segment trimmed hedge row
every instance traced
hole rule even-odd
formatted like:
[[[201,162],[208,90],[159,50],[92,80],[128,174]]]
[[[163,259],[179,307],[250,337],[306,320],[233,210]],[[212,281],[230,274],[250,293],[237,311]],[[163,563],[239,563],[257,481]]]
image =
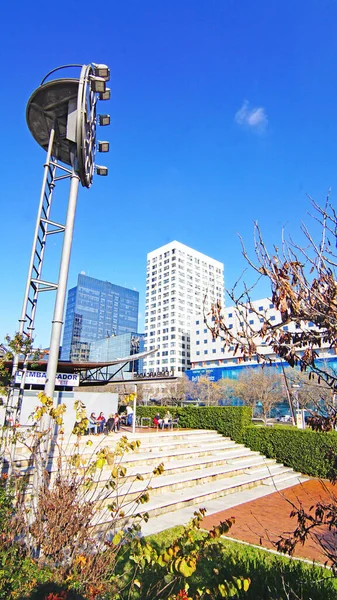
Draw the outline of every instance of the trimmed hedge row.
[[[229,406],[223,407],[197,407],[193,406],[183,407],[155,407],[137,406],[137,415],[139,418],[144,417],[150,417],[152,420],[157,413],[162,417],[169,411],[174,416],[179,416],[179,427],[184,428],[209,429],[214,429],[226,436],[230,436],[233,440],[241,442],[243,438],[244,430],[251,425],[252,409],[246,406],[238,407]]]
[[[286,426],[260,427],[251,425],[252,412],[251,408],[246,406],[238,407],[229,406],[223,407],[198,407],[192,406],[178,407],[137,406],[137,417],[151,417],[151,422],[157,413],[162,417],[169,411],[174,417],[179,416],[179,424],[180,428],[213,429],[237,442],[243,443],[252,450],[260,452],[269,458],[273,458],[301,473],[316,477],[327,478],[333,474],[331,454],[337,455],[337,432],[326,433],[316,432],[308,429],[304,430]]]
[[[251,426],[245,429],[242,440],[245,445],[252,449],[260,452],[270,458],[274,458],[278,461],[302,473],[316,477],[327,478],[332,474],[332,462],[328,455],[332,452],[337,455],[337,433],[333,432],[329,433],[316,432],[311,430],[300,430],[295,428],[283,426],[277,427],[261,427]]]

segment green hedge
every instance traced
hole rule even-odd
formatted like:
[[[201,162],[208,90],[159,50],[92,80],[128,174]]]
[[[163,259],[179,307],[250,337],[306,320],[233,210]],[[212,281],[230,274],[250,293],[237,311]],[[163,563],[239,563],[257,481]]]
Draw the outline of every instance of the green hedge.
[[[162,418],[168,410],[174,416],[179,416],[179,425],[181,428],[212,429],[216,430],[220,433],[231,438],[236,441],[242,441],[243,437],[244,431],[251,423],[252,411],[250,407],[235,407],[231,406],[221,407],[197,407],[193,406],[181,407],[153,407],[137,406],[137,415],[139,418],[144,417],[149,417],[153,419],[155,415],[159,413]]]
[[[250,449],[258,451],[270,458],[274,458],[278,461],[302,473],[317,477],[327,478],[331,473],[332,464],[328,454],[332,451],[337,455],[337,433],[333,432],[327,433],[315,432],[311,430],[300,430],[295,428],[283,426],[277,427],[259,427],[251,426],[245,429],[243,436],[243,441]]]

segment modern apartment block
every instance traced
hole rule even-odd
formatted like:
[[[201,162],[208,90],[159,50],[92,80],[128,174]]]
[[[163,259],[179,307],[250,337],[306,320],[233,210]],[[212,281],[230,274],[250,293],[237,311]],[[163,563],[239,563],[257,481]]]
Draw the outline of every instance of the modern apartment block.
[[[235,352],[235,345],[224,348],[224,343],[221,338],[213,339],[210,330],[198,317],[191,326],[190,346],[191,360],[191,370],[187,375],[194,381],[198,380],[200,375],[208,375],[211,380],[217,380],[223,377],[235,377],[241,369],[251,366],[258,366],[258,361],[253,356],[251,360],[243,361],[241,351]],[[270,299],[264,298],[252,302],[250,307],[227,307],[223,309],[224,321],[234,334],[242,330],[244,323],[248,323],[252,330],[258,331],[261,326],[261,320],[267,319],[276,325],[281,323],[281,314],[274,306]],[[254,340],[257,344],[259,353],[277,362],[275,353],[265,340],[258,337]],[[322,360],[331,360],[336,356],[335,349],[330,349],[328,344],[323,344],[318,354]],[[301,327],[293,322],[282,326],[282,330],[294,332]],[[312,323],[307,326],[316,329]]]
[[[150,350],[158,348],[158,352],[144,360],[144,373],[151,373],[168,371],[173,375],[181,375],[186,369],[190,368],[190,337],[191,327],[199,315],[202,323],[204,309],[207,311],[211,304],[220,300],[223,306],[224,296],[224,267],[222,263],[207,256],[177,241],[173,241],[151,252],[147,256],[145,331],[146,336],[145,349]]]
[[[61,360],[84,361],[89,359],[90,344],[94,341],[116,335],[135,332],[138,328],[139,292],[81,274],[78,277],[77,286],[69,290],[66,313],[61,356]]]

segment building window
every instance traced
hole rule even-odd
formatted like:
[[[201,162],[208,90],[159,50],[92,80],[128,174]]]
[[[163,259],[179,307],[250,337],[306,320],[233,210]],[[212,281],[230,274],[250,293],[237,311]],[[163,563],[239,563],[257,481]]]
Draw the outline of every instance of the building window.
[[[204,350],[204,353],[205,355],[208,354],[208,350]]]

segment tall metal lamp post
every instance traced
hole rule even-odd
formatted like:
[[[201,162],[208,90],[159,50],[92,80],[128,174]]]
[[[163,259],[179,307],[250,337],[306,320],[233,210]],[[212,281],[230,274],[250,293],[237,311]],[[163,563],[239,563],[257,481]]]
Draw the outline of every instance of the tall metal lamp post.
[[[137,386],[138,385],[134,384],[134,391],[133,410],[132,431],[134,433],[135,433],[136,425],[136,415],[137,393]],[[139,350],[139,346],[140,338],[132,335],[131,340],[131,351],[132,355],[137,354]],[[132,376],[134,376],[134,363],[135,361],[133,359],[132,364]]]
[[[109,173],[107,167],[95,165],[96,152],[109,152],[109,145],[108,141],[97,141],[96,137],[97,125],[105,126],[110,124],[110,116],[106,114],[97,115],[96,110],[98,101],[110,100],[110,91],[106,85],[110,78],[109,68],[105,65],[92,63],[88,65],[67,65],[54,69],[42,80],[41,84],[33,93],[28,101],[26,114],[28,127],[37,143],[47,152],[44,164],[44,172],[22,311],[19,323],[19,333],[24,337],[34,340],[35,317],[38,298],[41,292],[56,291],[56,295],[45,387],[45,394],[53,399],[63,321],[65,299],[72,243],[79,183],[88,188],[92,185],[94,174],[105,176]],[[63,233],[63,245],[61,253],[58,280],[53,282],[45,280],[42,275],[46,243],[50,236],[58,233]],[[69,182],[69,196],[65,223],[60,223],[51,219],[51,210],[54,191],[57,184],[64,180]],[[19,423],[28,364],[28,358],[24,361],[15,414],[15,422]],[[76,67],[81,70],[78,78],[62,78],[50,80],[50,76],[57,71]],[[13,363],[13,382],[18,371],[19,355],[15,355]],[[10,393],[9,407],[14,407],[14,385]]]

